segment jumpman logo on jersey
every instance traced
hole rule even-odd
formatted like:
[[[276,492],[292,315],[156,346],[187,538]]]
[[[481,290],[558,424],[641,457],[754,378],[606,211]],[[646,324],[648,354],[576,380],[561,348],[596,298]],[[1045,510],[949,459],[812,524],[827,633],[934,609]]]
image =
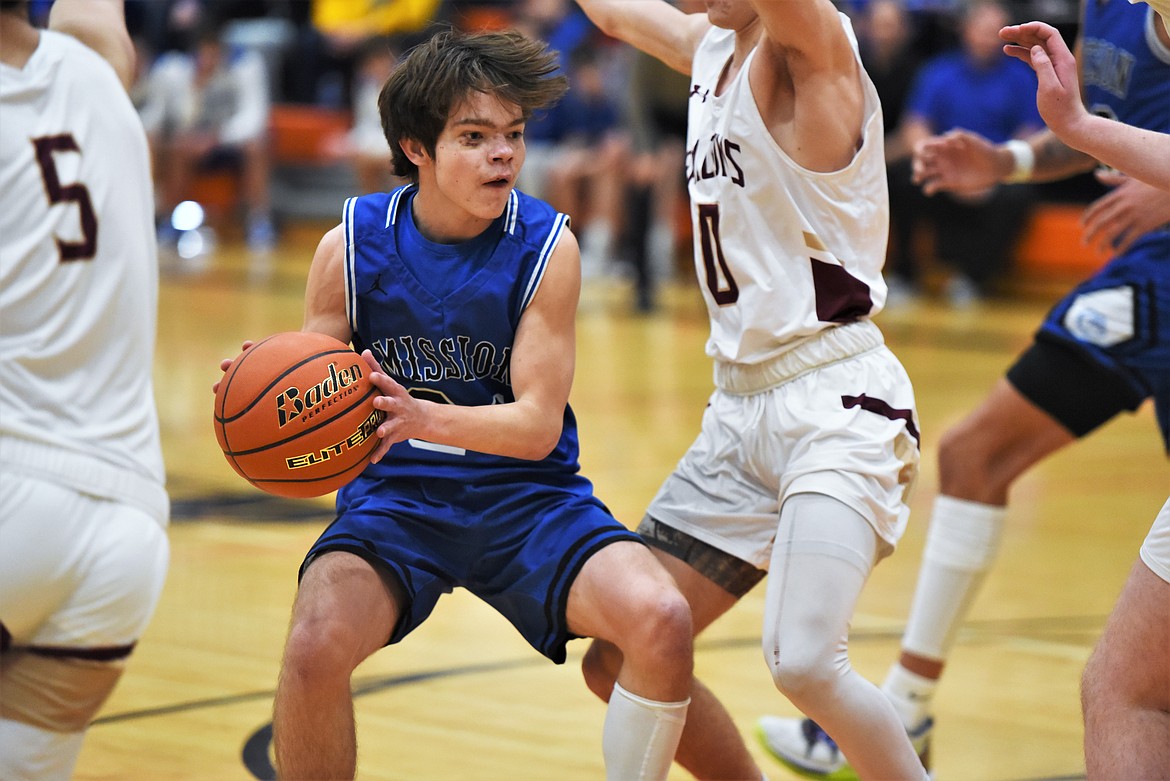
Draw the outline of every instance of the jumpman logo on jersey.
[[[702,88],[702,86],[697,84],[692,86],[689,97],[699,96],[704,104],[710,95],[710,90]]]
[[[367,292],[372,293],[375,291],[379,292],[385,295],[386,293],[385,289],[381,285],[382,274],[380,272]]]

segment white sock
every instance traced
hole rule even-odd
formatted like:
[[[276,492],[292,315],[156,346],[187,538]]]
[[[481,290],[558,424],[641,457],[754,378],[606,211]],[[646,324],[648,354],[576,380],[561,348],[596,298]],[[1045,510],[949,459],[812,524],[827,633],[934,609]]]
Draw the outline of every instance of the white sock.
[[[690,700],[668,703],[652,701],[631,693],[615,682],[603,728],[603,753],[605,761],[607,781],[665,781],[678,746]]]
[[[66,733],[57,733],[7,719],[0,719],[0,777],[6,781],[69,781],[83,744],[84,732]]]
[[[930,714],[930,707],[938,681],[918,675],[906,669],[899,664],[895,664],[890,669],[881,687],[883,692],[891,702],[900,719],[908,732],[916,730]]]

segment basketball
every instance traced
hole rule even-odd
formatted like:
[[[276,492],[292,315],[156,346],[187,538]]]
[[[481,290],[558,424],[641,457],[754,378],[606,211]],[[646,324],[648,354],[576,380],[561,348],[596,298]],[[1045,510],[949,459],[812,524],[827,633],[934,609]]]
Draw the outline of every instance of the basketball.
[[[284,332],[265,338],[237,356],[222,377],[215,396],[214,425],[217,440],[232,469],[253,485],[276,496],[300,498],[320,496],[340,488],[360,473],[379,441],[375,432],[384,415],[372,403],[379,392],[369,379],[369,366],[347,345],[327,335],[305,332]]]

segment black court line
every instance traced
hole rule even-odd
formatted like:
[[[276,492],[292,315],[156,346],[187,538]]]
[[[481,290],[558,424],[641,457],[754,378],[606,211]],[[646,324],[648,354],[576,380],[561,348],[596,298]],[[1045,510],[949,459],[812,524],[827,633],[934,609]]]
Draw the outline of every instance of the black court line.
[[[390,689],[441,679],[520,669],[548,663],[544,657],[534,655],[529,658],[432,670],[393,676],[355,679],[352,688],[354,699]],[[1017,635],[1043,636],[1068,633],[1097,632],[1104,624],[1105,616],[1066,616],[1060,617],[1006,619],[966,623],[963,628],[963,633],[994,634],[1006,637]],[[220,697],[187,701],[169,705],[108,715],[96,719],[91,726],[99,727],[103,725],[256,701],[271,701],[275,690],[261,690]],[[269,722],[254,730],[247,738],[241,750],[241,762],[255,780],[262,781],[275,781],[276,774],[270,758],[273,725]],[[759,645],[759,638],[754,636],[697,641],[696,653],[744,648]],[[866,630],[851,635],[850,643],[900,639],[905,631],[900,626],[887,629]],[[1085,775],[1062,775],[1027,779],[1004,779],[1000,781],[1081,781]]]

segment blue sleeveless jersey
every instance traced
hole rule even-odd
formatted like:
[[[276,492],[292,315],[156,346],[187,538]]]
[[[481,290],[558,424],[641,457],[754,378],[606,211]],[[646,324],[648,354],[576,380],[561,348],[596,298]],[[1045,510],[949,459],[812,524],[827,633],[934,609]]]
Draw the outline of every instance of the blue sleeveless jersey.
[[[1073,345],[1090,359],[1128,381],[1138,399],[1153,397],[1165,445],[1170,448],[1170,225],[1146,233],[1058,303],[1049,314],[1037,335]],[[1145,4],[1134,5],[1124,0],[1086,0],[1081,33],[1083,83],[1088,107],[1095,113],[1153,131],[1170,132],[1170,49],[1158,40],[1154,27],[1153,10]]]
[[[1123,0],[1088,0],[1085,5],[1081,34],[1082,60],[1082,81],[1088,108],[1094,113],[1149,130],[1170,133],[1170,50],[1157,38],[1153,9],[1143,3],[1135,5]],[[1170,225],[1139,238],[1116,262],[1146,266],[1166,264],[1170,259]],[[1146,273],[1165,277],[1166,269],[1147,269]]]
[[[512,347],[521,316],[533,298],[568,219],[543,202],[514,190],[503,214],[480,237],[454,247],[447,245],[442,257],[409,238],[402,221],[413,220],[411,209],[416,186],[410,185],[394,191],[348,199],[344,208],[347,313],[357,350],[370,349],[385,371],[417,397],[437,402],[471,406],[514,402],[510,373]],[[531,480],[576,474],[579,468],[576,421],[566,404],[562,433],[556,449],[542,461],[513,459],[414,440],[393,445],[381,462],[367,468],[358,482],[443,477],[466,481]]]
[[[1154,10],[1145,4],[1133,5],[1125,0],[1088,0],[1085,5],[1081,39],[1081,71],[1087,106],[1091,112],[1143,128],[1165,133],[1170,131],[1170,49],[1160,42],[1154,29]]]

